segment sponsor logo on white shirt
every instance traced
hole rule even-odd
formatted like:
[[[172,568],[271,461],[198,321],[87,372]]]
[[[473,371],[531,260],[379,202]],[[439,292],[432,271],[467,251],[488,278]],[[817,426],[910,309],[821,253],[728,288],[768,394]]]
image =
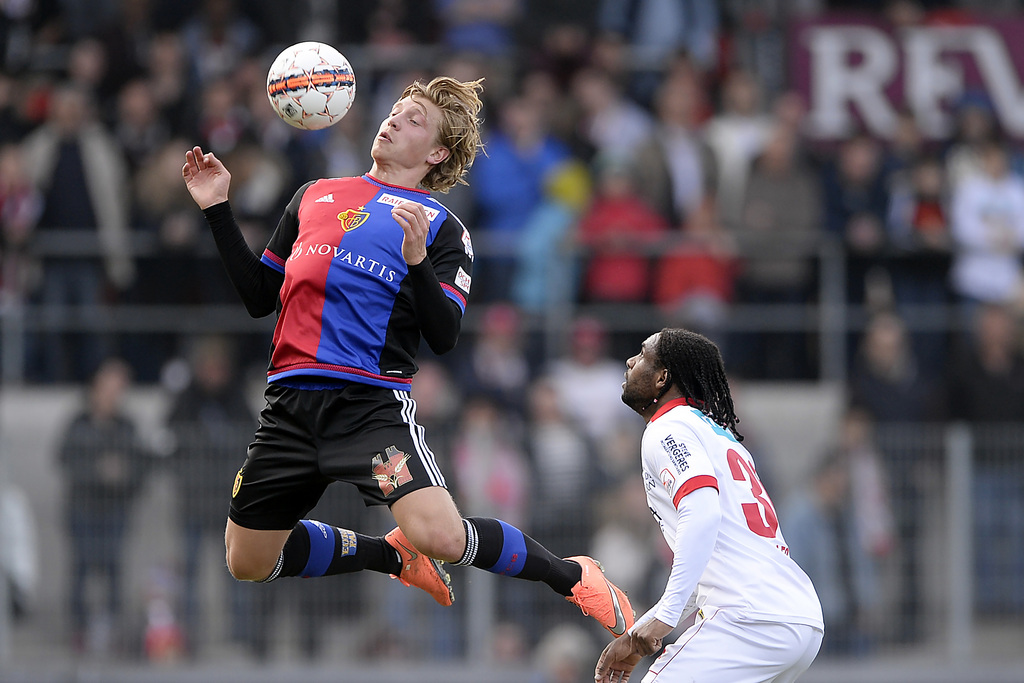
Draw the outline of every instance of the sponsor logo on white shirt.
[[[660,442],[673,464],[677,467],[680,473],[685,472],[689,467],[688,461],[690,454],[684,443],[676,441],[673,435],[669,434]]]
[[[408,202],[411,203],[418,203],[402,197],[386,193],[382,193],[377,199],[377,202],[386,204],[392,206],[397,206],[400,204]],[[439,210],[424,206],[428,220],[432,222],[439,214]]]
[[[471,282],[471,276],[460,267],[456,275],[455,282],[456,285],[468,294],[470,292]]]

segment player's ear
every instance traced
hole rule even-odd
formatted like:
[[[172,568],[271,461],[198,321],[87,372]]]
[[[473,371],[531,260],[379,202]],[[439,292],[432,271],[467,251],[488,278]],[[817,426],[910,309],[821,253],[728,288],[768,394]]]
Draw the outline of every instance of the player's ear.
[[[427,160],[429,164],[434,165],[440,164],[450,156],[450,151],[447,147],[439,146],[428,156]]]

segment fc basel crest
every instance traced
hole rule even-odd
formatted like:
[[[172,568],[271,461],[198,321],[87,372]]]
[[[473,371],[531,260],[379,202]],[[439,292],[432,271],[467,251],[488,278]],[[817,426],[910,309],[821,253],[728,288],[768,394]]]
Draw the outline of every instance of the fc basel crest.
[[[242,484],[243,474],[244,467],[240,468],[236,475],[233,486],[232,493],[232,498],[236,497],[239,491]]]
[[[387,496],[398,487],[412,480],[413,476],[405,466],[410,456],[392,445],[387,448],[384,454],[387,460],[379,453],[372,458],[373,477],[377,482],[383,494]]]
[[[355,229],[364,223],[369,216],[369,212],[364,211],[360,209],[348,209],[338,214],[338,218],[344,230],[347,232]]]

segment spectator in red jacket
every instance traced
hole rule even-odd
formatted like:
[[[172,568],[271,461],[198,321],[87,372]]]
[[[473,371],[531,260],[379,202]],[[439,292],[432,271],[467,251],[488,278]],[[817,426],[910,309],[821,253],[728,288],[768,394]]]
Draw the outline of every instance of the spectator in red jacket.
[[[683,229],[682,239],[663,255],[658,262],[654,280],[652,296],[668,323],[682,325],[715,339],[720,337],[730,303],[733,297],[738,267],[735,241],[732,234],[721,224],[714,199],[708,196],[693,212]]]
[[[650,287],[650,266],[652,245],[667,236],[669,226],[666,219],[649,207],[636,190],[627,165],[617,160],[599,161],[599,182],[597,196],[580,221],[578,236],[588,258],[584,272],[582,299],[588,302],[643,302],[648,300]]]

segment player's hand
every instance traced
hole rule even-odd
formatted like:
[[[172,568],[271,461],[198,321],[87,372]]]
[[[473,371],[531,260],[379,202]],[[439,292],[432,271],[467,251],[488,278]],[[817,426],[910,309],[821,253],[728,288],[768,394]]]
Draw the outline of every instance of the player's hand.
[[[630,635],[633,651],[643,656],[655,654],[662,649],[664,637],[671,633],[673,627],[656,619],[652,619],[640,625],[635,627]]]
[[[639,653],[634,652],[632,639],[628,634],[610,642],[600,656],[595,669],[595,683],[624,683],[628,681],[633,670],[642,657]]]
[[[211,152],[204,154],[198,145],[191,150],[186,152],[186,162],[182,169],[182,174],[188,190],[193,199],[201,209],[205,209],[216,204],[227,201],[230,182],[230,174],[222,162]]]
[[[408,265],[417,265],[426,258],[426,242],[430,227],[430,222],[424,206],[416,202],[406,201],[394,207],[391,212],[394,219],[403,229],[404,233],[402,248],[403,257]]]

